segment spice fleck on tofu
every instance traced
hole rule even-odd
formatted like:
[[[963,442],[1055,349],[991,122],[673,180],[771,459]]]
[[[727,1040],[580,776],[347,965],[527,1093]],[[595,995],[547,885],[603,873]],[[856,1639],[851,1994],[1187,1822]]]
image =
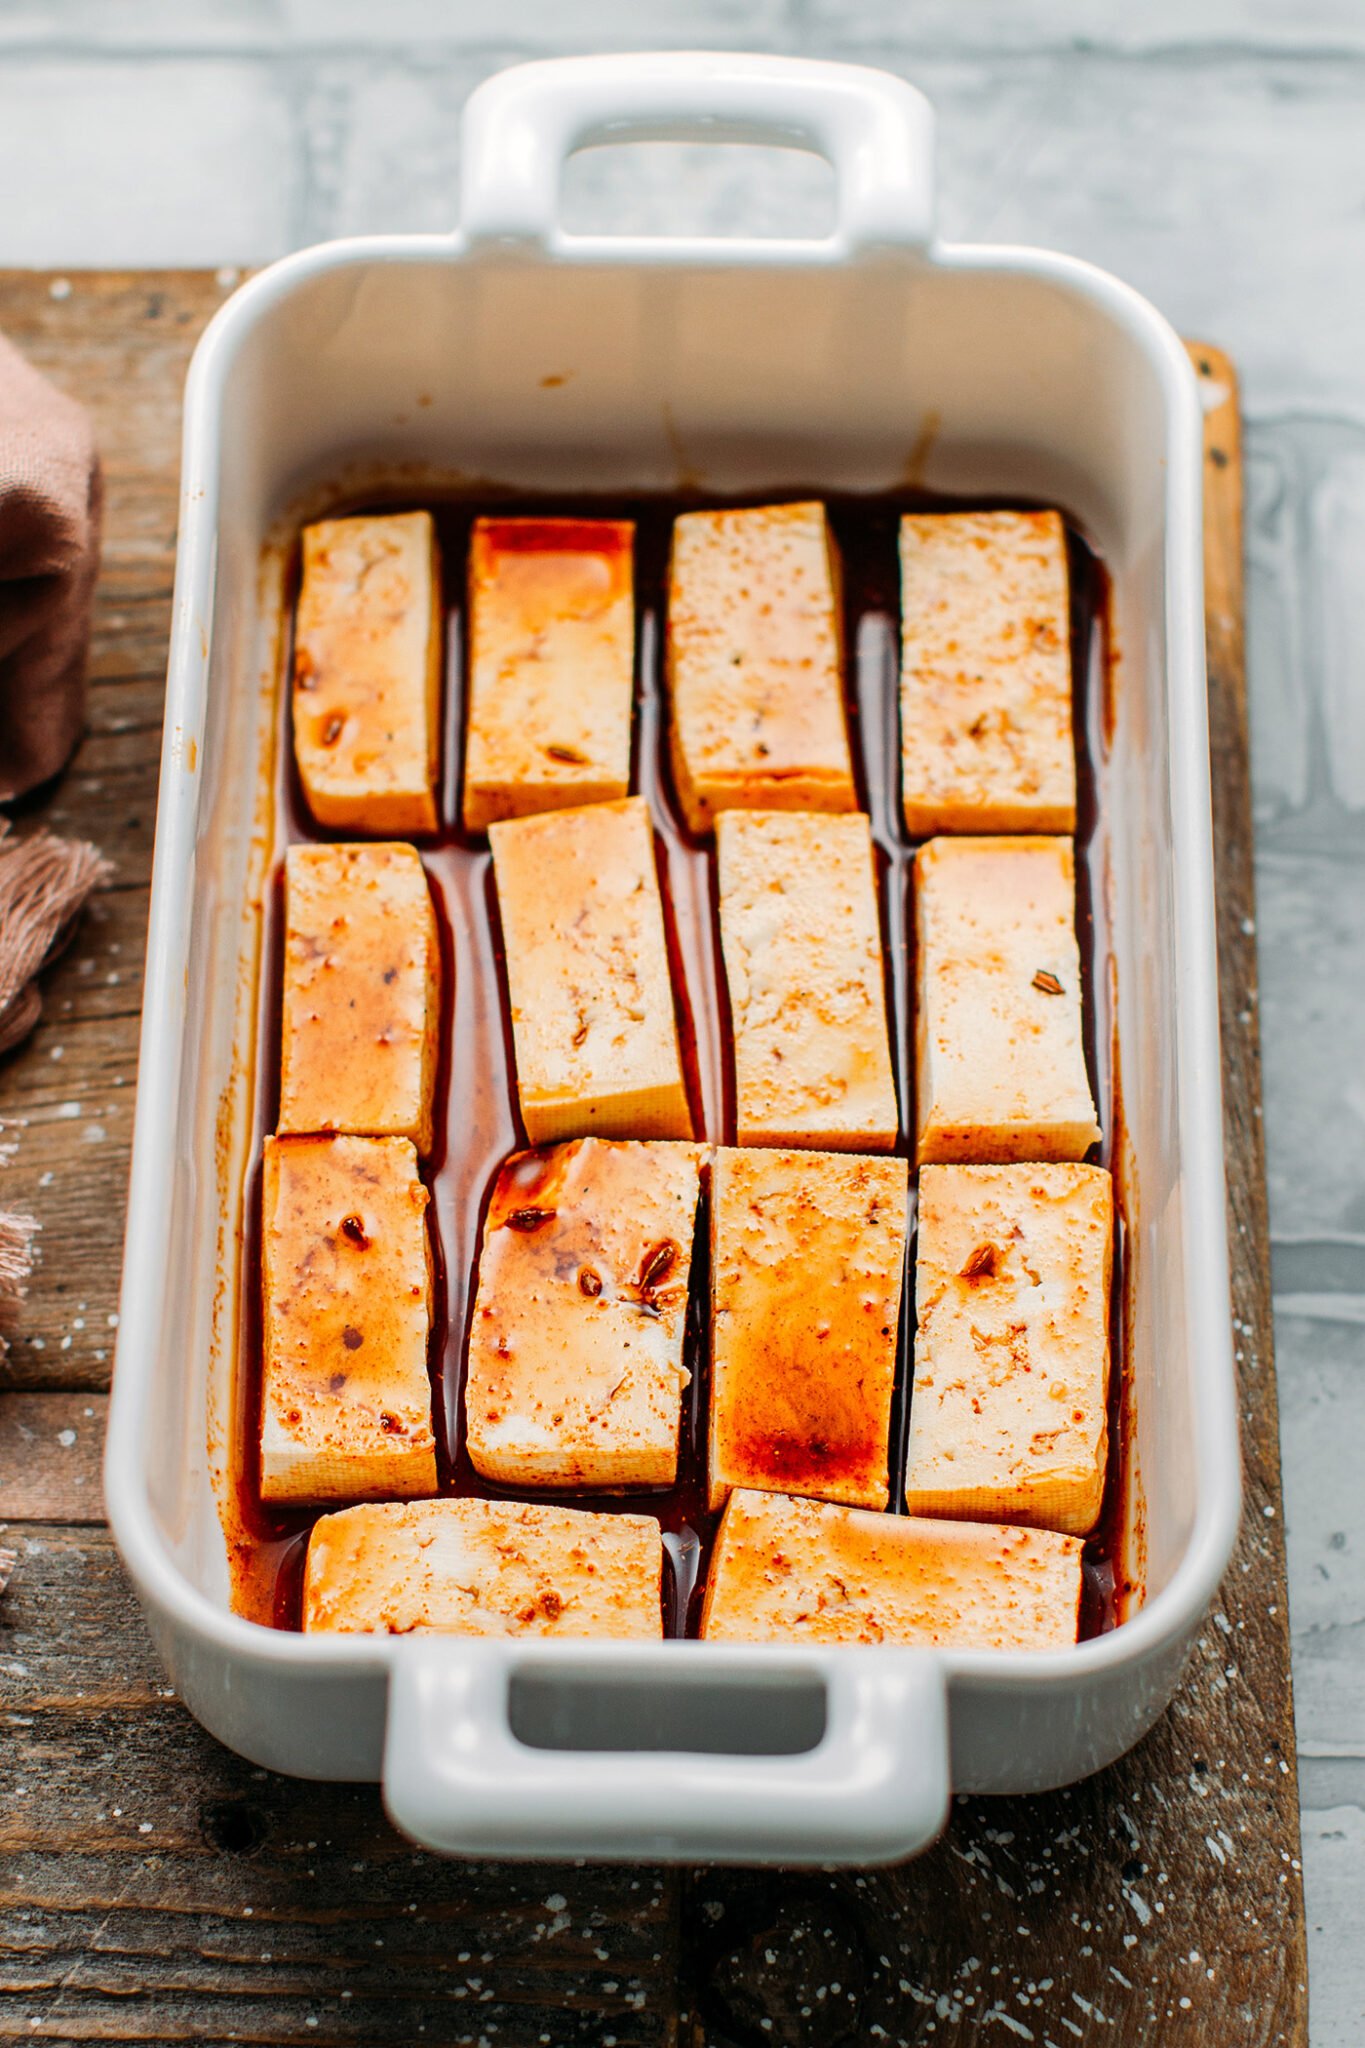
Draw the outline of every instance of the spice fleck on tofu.
[[[683,1341],[703,1147],[684,1143],[611,1142],[587,1139],[512,1158],[498,1175],[485,1224],[470,1337],[465,1395],[466,1442],[474,1467],[485,1477],[509,1487],[597,1490],[670,1485],[676,1479],[682,1396],[690,1376],[683,1364]]]
[[[786,1150],[719,1148],[712,1167],[712,1348],[708,1490],[713,1509],[737,1486],[804,1494],[882,1509],[888,1501],[888,1439],[907,1228],[908,1168],[904,1159]]]
[[[435,1493],[437,1479],[427,1352],[432,1304],[426,1202],[413,1144],[399,1137],[267,1137],[263,1165],[263,1375],[261,1437],[261,1493],[266,1502],[365,1500]]]
[[[505,947],[519,1099],[528,1138],[535,1146],[574,1136],[691,1139],[692,1128],[682,1069],[650,815],[642,798],[495,823],[490,834]]]
[[[1064,526],[1056,511],[905,515],[900,530],[902,605],[901,719],[903,804],[907,829],[915,839],[950,832],[1075,832],[1076,792],[1069,634],[1069,587]]]
[[[685,514],[675,522],[670,563],[666,654],[671,703],[670,746],[677,793],[689,829],[707,833],[720,813],[731,808],[848,812],[858,808],[843,704],[841,599],[837,558],[824,507],[819,502]]]
[[[713,1548],[700,1631],[704,1640],[782,1643],[890,1644],[976,1650],[1056,1650],[1073,1644],[1078,1636],[1082,1543],[1076,1538],[1037,1529],[895,1516],[739,1489],[731,1495]]]
[[[304,796],[313,817],[325,827],[399,837],[432,832],[437,824],[442,633],[439,566],[434,525],[428,512],[322,521],[303,529],[302,580],[296,609],[292,702],[295,755]]]
[[[926,1166],[919,1176],[915,1367],[911,1405],[906,1500],[910,1513],[1028,1524],[1084,1537],[1100,1516],[1106,1468],[1113,1190],[1107,1170],[1082,1164]]]
[[[628,522],[559,518],[482,518],[475,521],[470,545],[468,587],[469,703],[463,807],[465,829],[480,832],[499,819],[624,798],[629,788],[634,661],[633,525]]]
[[[917,1158],[925,1162],[1080,1159],[1100,1135],[1084,1057],[1079,953],[1076,932],[1073,843],[1065,837],[938,837],[922,846],[915,857]]]
[[[431,1150],[439,1016],[440,962],[435,916],[422,863],[413,847],[397,843],[298,844],[285,857],[285,925],[279,1128],[281,1133],[336,1132],[409,1137],[423,1156]]]
[[[442,1631],[471,1636],[649,1639],[662,1636],[662,1541],[658,1522],[644,1515],[581,1512],[556,1506],[465,1498],[355,1507],[321,1517],[311,1533],[305,1572],[302,1619],[303,1630],[406,1634]]]
[[[871,835],[866,816],[729,811],[717,820],[720,918],[734,1040],[738,1143],[888,1151],[897,1139],[898,1117],[887,1030],[884,974]]]

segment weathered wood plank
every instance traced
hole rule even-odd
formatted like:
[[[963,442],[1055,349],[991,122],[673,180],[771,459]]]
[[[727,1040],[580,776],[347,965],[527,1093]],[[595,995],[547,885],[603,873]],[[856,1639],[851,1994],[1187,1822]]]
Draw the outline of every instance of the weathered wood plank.
[[[108,999],[131,986],[135,1003],[141,992],[141,939],[128,967],[125,952],[111,953],[106,909],[118,895],[98,897],[61,971],[45,992],[45,1018],[28,1044],[11,1056],[3,1071],[4,1143],[12,1148],[4,1176],[5,1199],[15,1207],[30,1207],[43,1226],[35,1245],[36,1273],[0,1383],[15,1387],[104,1388],[110,1376],[122,1249],[121,1236],[135,1091],[138,1011],[107,1008]],[[86,991],[102,976],[101,1000],[91,1001]],[[146,895],[140,895],[136,917],[145,927]],[[85,961],[95,962],[93,974],[80,973]]]
[[[100,1394],[60,1393],[0,1393],[0,1521],[48,1522],[74,1524],[104,1522],[100,1469],[108,1401]]]
[[[492,2043],[668,2043],[676,2013],[677,1925],[674,1881],[649,1871],[455,1864],[417,1852],[385,1823],[376,1789],[283,1781],[234,1757],[197,1728],[157,1674],[138,1609],[104,1530],[11,1527],[5,1538],[19,1558],[0,1616],[0,1674],[6,1727],[0,1746],[0,2038],[386,2042],[488,2040]]]
[[[138,274],[78,275],[55,297],[45,277],[0,271],[0,330],[92,411],[106,471],[105,547],[94,625],[88,734],[64,779],[38,804],[24,807],[54,829],[95,839],[113,862],[113,876],[91,906],[69,952],[44,978],[45,1020],[29,1043],[0,1067],[6,1202],[35,1212],[43,1225],[38,1274],[8,1359],[0,1363],[0,1386],[96,1388],[107,1386],[112,1349],[107,1322],[117,1303],[168,628],[174,564],[180,392],[193,343],[225,293],[213,277],[195,272],[151,281]]]

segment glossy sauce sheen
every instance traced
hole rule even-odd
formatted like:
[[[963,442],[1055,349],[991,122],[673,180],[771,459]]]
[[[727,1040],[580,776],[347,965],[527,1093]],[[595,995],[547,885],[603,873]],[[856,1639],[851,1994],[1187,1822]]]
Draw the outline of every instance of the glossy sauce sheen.
[[[698,1216],[684,1346],[691,1382],[685,1392],[677,1485],[608,1496],[494,1488],[475,1473],[462,1444],[462,1381],[483,1217],[499,1165],[525,1142],[516,1096],[501,940],[488,844],[459,827],[464,708],[464,590],[469,531],[477,512],[635,520],[636,689],[631,788],[647,798],[653,815],[684,1064],[697,1138],[733,1143],[734,1106],[727,997],[719,946],[713,842],[693,839],[682,824],[668,769],[663,649],[669,528],[683,502],[611,500],[583,504],[434,504],[442,555],[447,650],[439,834],[420,844],[436,907],[442,954],[442,1021],[433,1152],[422,1172],[432,1191],[434,1306],[430,1364],[442,1494],[542,1499],[593,1510],[649,1512],[660,1520],[666,1547],[664,1633],[696,1634],[713,1518],[706,1509],[705,1445],[709,1364],[709,1222],[705,1196]],[[979,501],[929,502],[922,496],[827,501],[842,557],[847,708],[856,776],[875,842],[902,1156],[911,1152],[913,929],[909,892],[913,843],[906,835],[900,806],[898,516],[906,510],[965,509]],[[279,1085],[279,1013],[283,927],[281,861],[289,843],[345,837],[315,829],[302,799],[292,756],[286,669],[277,732],[274,872],[266,906],[258,1031],[257,1126],[245,1199],[243,1312],[236,1372],[232,1557],[235,1608],[257,1620],[297,1630],[308,1532],[322,1510],[268,1509],[259,1498],[261,1138],[274,1127]],[[1120,1107],[1111,1052],[1113,967],[1106,911],[1107,839],[1099,802],[1107,751],[1108,581],[1101,562],[1069,526],[1072,664],[1078,776],[1077,925],[1082,961],[1086,1055],[1104,1139],[1089,1157],[1113,1165]],[[1120,1556],[1131,1398],[1123,1351],[1123,1190],[1117,1187],[1108,1463],[1103,1514],[1085,1552],[1080,1635],[1090,1637],[1116,1625],[1127,1593]],[[914,1199],[891,1423],[891,1512],[902,1512],[914,1326]]]

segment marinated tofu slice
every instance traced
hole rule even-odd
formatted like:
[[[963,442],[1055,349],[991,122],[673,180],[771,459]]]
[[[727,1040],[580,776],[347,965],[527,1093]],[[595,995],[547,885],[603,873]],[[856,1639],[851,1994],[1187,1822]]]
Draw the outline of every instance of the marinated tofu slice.
[[[280,1133],[334,1132],[407,1136],[424,1156],[431,1148],[439,1017],[440,962],[436,923],[427,881],[418,853],[405,843],[297,845],[285,857],[285,935],[282,1003]]]
[[[630,522],[557,518],[482,518],[473,523],[468,572],[469,702],[463,806],[465,829],[482,832],[494,820],[623,798],[629,789],[634,661],[633,526]]]
[[[856,1155],[721,1147],[714,1156],[711,1191],[713,1344],[709,1426],[708,1491],[713,1510],[734,1487],[756,1487],[884,1509],[888,1500],[888,1441],[907,1226],[908,1170],[905,1160]]]
[[[505,948],[520,1107],[533,1146],[577,1136],[691,1139],[692,1127],[682,1071],[650,815],[643,798],[630,799],[497,823],[489,829]]]
[[[924,1167],[918,1184],[917,1327],[905,1502],[912,1514],[1023,1523],[1085,1537],[1100,1516],[1106,1465],[1113,1201],[1111,1176],[1099,1166],[1054,1164]]]
[[[399,1634],[441,1632],[483,1637],[656,1638],[662,1635],[662,1541],[658,1523],[648,1516],[581,1512],[554,1506],[464,1498],[353,1507],[321,1517],[310,1536],[304,1581],[302,1626],[305,1632],[331,1631]]]
[[[904,516],[900,528],[902,607],[901,717],[903,802],[907,829],[916,839],[949,832],[1074,833],[1076,785],[1072,721],[1068,573],[1064,525],[1058,513],[993,511]]]
[[[804,1641],[1020,1651],[1061,1649],[1075,1643],[1078,1634],[1082,1544],[1078,1539],[1048,1531],[877,1514],[804,1499],[738,1489],[731,1495],[713,1548],[700,1632],[704,1640],[789,1643]]]
[[[682,1394],[690,1376],[682,1364],[683,1340],[703,1147],[684,1143],[608,1142],[590,1138],[512,1158],[498,1176],[485,1225],[469,1348],[465,1400],[467,1448],[481,1475],[508,1487],[597,1490],[670,1485],[676,1479]]]
[[[397,1137],[267,1137],[263,1168],[263,1281],[262,1496],[267,1502],[364,1500],[434,1494],[437,1480],[427,1356],[431,1295],[425,1190],[411,1141]]]
[[[303,793],[314,818],[325,827],[399,836],[431,832],[437,824],[441,658],[440,576],[434,525],[428,512],[323,521],[303,528],[302,579],[296,610],[292,705],[295,754]]]
[[[819,1145],[830,1149],[889,1150],[897,1140],[898,1118],[886,1019],[885,988],[871,836],[867,817],[729,810],[716,821],[720,918],[734,1039],[738,1142],[742,1145]]]
[[[666,657],[672,710],[670,741],[675,783],[686,823],[698,835],[710,830],[717,815],[730,808],[843,812],[857,809],[842,690],[842,622],[837,559],[823,504],[808,503],[684,514],[675,522],[670,560]]]
[[[916,1063],[917,1158],[925,1162],[1080,1159],[1100,1135],[1084,1057],[1079,953],[1076,934],[1073,844],[1065,837],[939,837],[919,848],[914,865],[917,944]]]

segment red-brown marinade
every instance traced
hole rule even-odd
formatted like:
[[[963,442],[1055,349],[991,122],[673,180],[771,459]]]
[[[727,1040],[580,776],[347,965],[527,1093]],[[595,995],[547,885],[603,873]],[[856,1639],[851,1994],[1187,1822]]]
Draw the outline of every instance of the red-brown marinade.
[[[460,829],[465,571],[470,524],[477,515],[635,521],[636,689],[631,785],[652,807],[687,1085],[698,1139],[733,1143],[734,1115],[726,1000],[716,918],[714,843],[693,838],[683,826],[669,771],[663,674],[667,557],[672,518],[703,499],[431,503],[441,543],[447,647],[439,833],[419,844],[433,891],[442,950],[442,1020],[434,1150],[422,1169],[433,1194],[434,1310],[430,1363],[442,1493],[491,1497],[501,1492],[476,1475],[461,1443],[461,1383],[483,1215],[501,1161],[525,1142],[517,1111],[501,942],[487,841]],[[860,798],[872,821],[901,1131],[897,1152],[911,1152],[913,925],[909,901],[911,842],[900,807],[897,518],[905,510],[966,509],[984,502],[901,495],[827,500],[843,564],[846,706]],[[242,1314],[234,1376],[230,1553],[237,1611],[284,1628],[298,1628],[306,1538],[320,1510],[274,1510],[259,1500],[260,1139],[273,1128],[278,1091],[282,910],[279,864],[291,842],[346,836],[318,831],[308,816],[293,768],[287,687],[279,690],[273,874],[266,901],[257,1041],[256,1127],[244,1197]],[[1077,791],[1076,868],[1086,1054],[1103,1137],[1090,1158],[1117,1167],[1122,1110],[1112,1049],[1114,968],[1106,913],[1107,835],[1101,809],[1111,662],[1109,581],[1100,558],[1068,523]],[[696,1237],[684,1351],[692,1380],[684,1395],[678,1483],[664,1492],[553,1496],[561,1505],[655,1514],[666,1536],[665,1634],[696,1634],[713,1515],[707,1512],[705,1458],[708,1375],[709,1224],[704,1197]],[[1080,1636],[1094,1636],[1116,1625],[1127,1595],[1121,1546],[1130,1471],[1131,1391],[1124,1349],[1124,1187],[1117,1185],[1109,1460],[1101,1520],[1085,1548]],[[892,1512],[902,1511],[914,1323],[913,1193],[910,1251],[899,1338],[889,1457]],[[343,510],[412,510],[408,501]]]

